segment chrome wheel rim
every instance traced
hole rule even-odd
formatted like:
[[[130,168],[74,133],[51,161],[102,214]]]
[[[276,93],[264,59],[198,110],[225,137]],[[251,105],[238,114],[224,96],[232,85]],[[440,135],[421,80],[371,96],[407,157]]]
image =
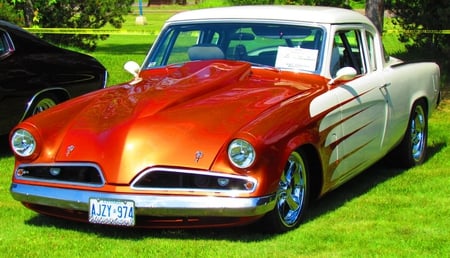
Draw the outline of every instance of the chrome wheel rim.
[[[54,101],[50,98],[45,98],[41,100],[40,100],[37,104],[33,110],[32,115],[34,115],[52,107],[56,105],[55,101]]]
[[[426,120],[424,111],[422,106],[418,105],[415,110],[413,119],[411,121],[411,138],[412,156],[415,161],[419,161],[422,157],[425,149],[426,139]]]
[[[302,211],[305,200],[306,184],[306,169],[302,157],[294,151],[290,156],[283,172],[279,185],[277,196],[277,210],[283,224],[287,227],[295,226],[298,221]]]

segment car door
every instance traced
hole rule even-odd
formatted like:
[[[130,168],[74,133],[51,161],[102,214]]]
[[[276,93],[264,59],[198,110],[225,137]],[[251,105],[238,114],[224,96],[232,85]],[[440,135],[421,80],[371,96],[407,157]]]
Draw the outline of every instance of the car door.
[[[357,78],[344,84],[338,85],[332,91],[340,104],[342,137],[336,141],[339,143],[340,157],[339,162],[332,174],[330,180],[335,184],[342,182],[360,172],[368,167],[378,160],[384,153],[383,143],[389,117],[388,96],[386,93],[384,79],[381,72],[376,71],[376,67],[371,60],[374,58],[373,53],[368,53],[369,45],[366,41],[366,37],[364,29],[352,29],[342,28],[336,31],[334,38],[334,43],[339,50],[339,54],[340,58],[339,63],[340,67],[353,67],[357,72]]]

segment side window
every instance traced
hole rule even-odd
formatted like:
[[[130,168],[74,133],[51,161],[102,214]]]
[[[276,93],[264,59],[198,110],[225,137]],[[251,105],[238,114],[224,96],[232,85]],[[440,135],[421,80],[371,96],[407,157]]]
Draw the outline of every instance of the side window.
[[[5,31],[1,30],[0,31],[0,57],[3,57],[7,55],[11,52],[14,51],[14,47],[11,40],[9,36]]]
[[[376,60],[376,56],[374,43],[374,39],[373,35],[370,32],[366,32],[366,36],[368,48],[368,52],[369,56],[370,67],[372,71],[376,71],[377,69]]]
[[[4,40],[4,34],[1,30],[0,33],[0,56],[4,54],[5,53],[7,48],[6,48]]]
[[[332,76],[335,76],[337,71],[338,70],[343,67],[354,67],[358,74],[364,74],[367,72],[364,65],[363,50],[362,40],[361,36],[360,31],[356,30],[343,30],[341,31],[337,31],[334,37],[334,42],[331,59],[330,68],[330,72]]]

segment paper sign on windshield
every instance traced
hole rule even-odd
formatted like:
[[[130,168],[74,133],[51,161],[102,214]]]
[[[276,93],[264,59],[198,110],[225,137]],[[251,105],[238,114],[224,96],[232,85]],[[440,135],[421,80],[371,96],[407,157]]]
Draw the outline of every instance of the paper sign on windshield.
[[[315,71],[318,54],[318,50],[314,49],[297,48],[285,47],[279,46],[276,60],[275,67],[280,68],[311,71]]]

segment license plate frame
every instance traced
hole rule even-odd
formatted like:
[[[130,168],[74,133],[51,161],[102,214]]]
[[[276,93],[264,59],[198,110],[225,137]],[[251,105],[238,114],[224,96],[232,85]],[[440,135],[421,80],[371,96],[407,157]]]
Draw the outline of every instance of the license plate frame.
[[[111,199],[97,198],[89,198],[89,223],[121,226],[126,226],[130,227],[135,225],[135,206],[134,201],[128,200]]]

